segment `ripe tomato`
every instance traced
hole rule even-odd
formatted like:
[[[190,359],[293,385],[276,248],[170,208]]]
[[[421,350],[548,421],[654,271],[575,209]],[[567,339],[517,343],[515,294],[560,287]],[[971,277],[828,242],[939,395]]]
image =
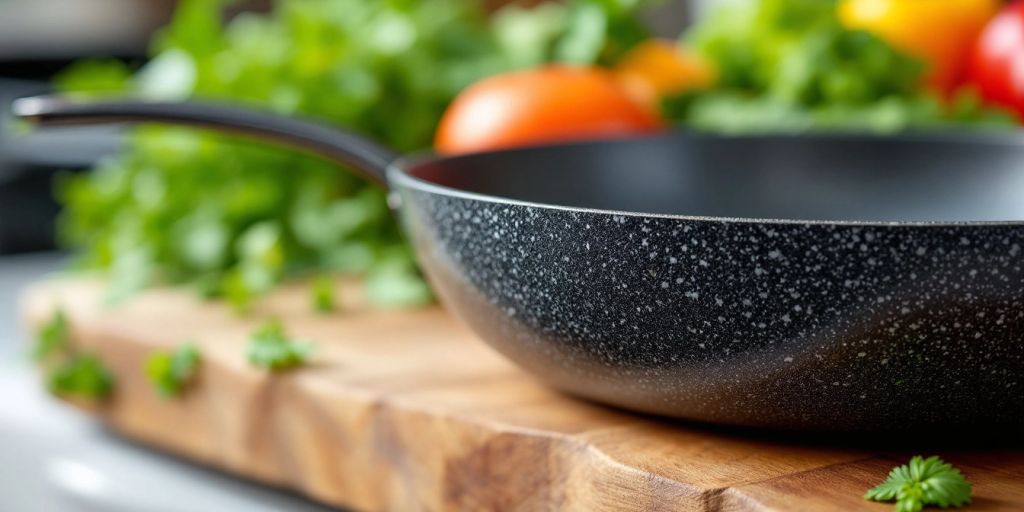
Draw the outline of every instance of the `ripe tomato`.
[[[844,25],[850,28],[857,28],[872,32],[898,49],[923,60],[929,67],[925,78],[928,85],[942,92],[949,92],[961,82],[972,43],[987,22],[998,10],[1000,0],[842,0],[839,6],[838,14]]]
[[[481,151],[540,143],[595,138],[603,138],[656,131],[662,123],[655,114],[632,99],[608,71],[597,68],[561,66],[554,65],[531,70],[514,72],[486,78],[463,91],[454,101],[442,117],[435,139],[435,150],[447,154]]]
[[[986,27],[975,44],[970,61],[968,76],[972,84],[976,86],[982,96],[990,102],[1006,106],[1014,110],[1024,119],[1024,3],[1019,1],[1004,8]]]

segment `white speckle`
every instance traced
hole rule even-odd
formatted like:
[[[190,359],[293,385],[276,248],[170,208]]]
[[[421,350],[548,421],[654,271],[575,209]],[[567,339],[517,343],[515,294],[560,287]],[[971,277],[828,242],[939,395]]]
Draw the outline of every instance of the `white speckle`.
[[[925,247],[918,247],[915,252],[917,256],[922,256],[926,254],[927,250]]]
[[[793,358],[789,356],[786,356],[783,361],[788,363],[793,361]]]
[[[784,323],[790,323],[791,321],[789,314],[784,314],[781,318]]]
[[[677,278],[676,278],[675,282],[678,284],[682,284],[684,281],[685,280],[681,277]]]
[[[772,259],[777,259],[781,256],[781,252],[778,250],[773,250],[768,253],[769,258]]]
[[[669,283],[664,281],[662,282],[661,283],[661,288],[665,289],[669,287]]]
[[[685,296],[691,299],[696,299],[699,297],[699,293],[696,291],[689,291],[685,293]]]
[[[864,352],[862,351],[857,354],[858,357],[864,357],[866,356],[866,352]]]

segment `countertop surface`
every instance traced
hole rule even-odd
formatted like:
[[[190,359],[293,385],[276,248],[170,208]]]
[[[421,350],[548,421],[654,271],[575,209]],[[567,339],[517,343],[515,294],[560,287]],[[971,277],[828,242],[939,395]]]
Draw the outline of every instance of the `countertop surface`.
[[[64,257],[54,254],[35,254],[0,258],[0,390],[6,405],[0,409],[0,496],[0,511],[67,512],[104,511],[119,512],[220,510],[320,512],[329,509],[295,496],[190,464],[128,442],[112,434],[91,419],[58,403],[44,392],[25,355],[28,339],[19,322],[17,300],[20,291],[27,285],[58,269]]]

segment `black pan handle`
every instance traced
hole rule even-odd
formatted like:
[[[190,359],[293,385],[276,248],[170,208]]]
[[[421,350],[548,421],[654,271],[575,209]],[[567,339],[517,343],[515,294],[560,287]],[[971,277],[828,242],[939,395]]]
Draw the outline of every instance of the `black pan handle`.
[[[78,125],[134,122],[156,122],[200,127],[249,136],[282,144],[307,151],[351,168],[370,181],[387,189],[386,170],[399,156],[396,152],[360,135],[314,121],[294,118],[269,112],[221,104],[189,101],[175,102],[152,102],[133,100],[78,102],[55,96],[38,96],[18,99],[12,104],[12,111],[15,115],[43,126],[58,125]]]

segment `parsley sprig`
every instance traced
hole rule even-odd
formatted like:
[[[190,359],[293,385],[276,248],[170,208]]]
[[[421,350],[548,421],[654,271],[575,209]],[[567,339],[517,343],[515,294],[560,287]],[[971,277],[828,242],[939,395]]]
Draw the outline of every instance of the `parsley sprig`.
[[[952,506],[958,507],[970,503],[972,491],[971,487],[959,470],[935,456],[928,457],[914,456],[908,464],[896,467],[889,474],[887,480],[867,492],[864,497],[868,500],[881,501],[896,501],[895,511],[900,512],[920,512],[924,506],[935,505],[944,508]]]
[[[320,276],[313,280],[311,284],[310,295],[312,305],[314,310],[320,313],[329,313],[335,310],[336,306],[334,288],[335,284],[328,276]]]
[[[277,320],[269,320],[253,333],[250,339],[247,353],[250,364],[273,371],[288,370],[305,364],[309,356],[315,348],[313,344],[309,342],[290,339],[285,333],[281,322]]]
[[[32,355],[36,362],[42,365],[47,374],[47,389],[55,395],[93,400],[98,400],[108,397],[113,390],[115,381],[113,376],[96,354],[78,351],[70,342],[70,330],[67,315],[58,308],[52,316],[37,332],[36,342]]]
[[[107,397],[114,389],[114,378],[99,358],[92,354],[75,354],[60,363],[48,377],[48,388],[52,394],[70,397],[74,397],[92,400],[99,400]]]
[[[145,362],[145,373],[159,396],[165,398],[172,398],[180,395],[187,386],[194,381],[198,371],[201,359],[199,349],[193,344],[189,343],[180,346],[170,352],[162,352],[151,355]]]
[[[53,313],[50,319],[37,331],[36,342],[32,351],[32,356],[35,361],[41,362],[59,353],[67,350],[69,345],[69,336],[67,319],[63,311],[59,309]]]

